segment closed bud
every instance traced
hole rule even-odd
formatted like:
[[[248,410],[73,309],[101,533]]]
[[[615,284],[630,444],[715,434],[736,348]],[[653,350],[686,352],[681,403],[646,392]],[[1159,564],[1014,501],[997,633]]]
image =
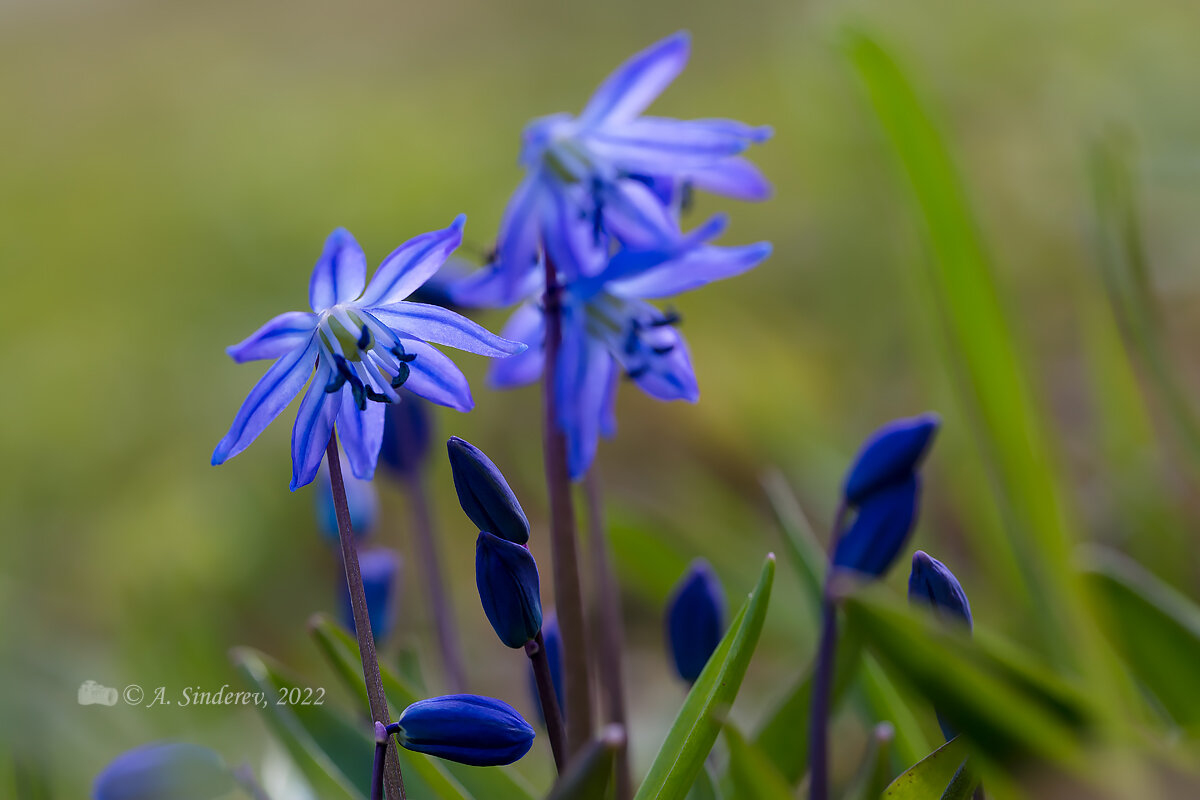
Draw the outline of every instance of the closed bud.
[[[511,764],[525,755],[531,747],[535,736],[534,730],[514,708],[499,700],[482,696],[462,694],[432,698],[414,703],[402,712],[396,724],[399,743],[406,749],[473,766],[495,766]]]
[[[911,475],[901,483],[888,485],[868,495],[850,526],[837,542],[833,559],[833,567],[876,578],[886,572],[900,552],[916,521],[919,492],[919,482],[916,475]]]
[[[914,554],[909,581],[908,596],[911,604],[930,606],[938,616],[955,624],[964,624],[970,630],[973,624],[969,601],[958,580],[944,564],[919,549]],[[958,733],[939,710],[935,708],[939,725],[947,741],[952,740]]]
[[[359,552],[360,570],[372,633],[376,642],[385,641],[393,626],[397,578],[401,564],[401,557],[394,551],[382,547]],[[342,618],[346,628],[357,634],[349,593],[343,582]]]
[[[352,528],[356,538],[364,538],[371,533],[378,515],[378,495],[374,483],[355,478],[348,462],[342,458],[342,471],[347,503]],[[315,493],[315,513],[320,531],[332,546],[339,546],[339,531],[328,468],[323,462],[317,477]]]
[[[927,451],[940,425],[940,418],[934,414],[924,414],[917,417],[895,420],[877,430],[864,444],[845,479],[843,494],[845,503],[850,506],[862,505],[871,494],[890,485],[906,481],[914,472]]]
[[[666,623],[669,648],[677,672],[683,680],[692,683],[698,678],[722,638],[724,631],[724,595],[719,580],[705,559],[696,559],[676,587],[669,602]]]
[[[520,648],[533,639],[542,627],[542,616],[539,576],[535,560],[527,548],[484,531],[478,535],[476,550],[476,581],[482,605],[488,619],[502,642],[510,648]]]
[[[402,387],[397,390],[400,400],[386,405],[384,415],[384,430],[379,459],[391,472],[403,476],[418,470],[428,456],[432,435],[431,409],[427,401]]]
[[[502,474],[492,461],[480,449],[457,437],[451,437],[447,444],[454,484],[461,507],[478,529],[520,545],[527,544],[529,537],[529,523],[519,502]]]
[[[124,753],[112,761],[95,779],[92,794],[93,800],[212,800],[224,797],[234,789],[233,776],[219,755],[209,748],[187,743],[160,743],[143,746]]]
[[[939,616],[955,622],[964,622],[969,629],[973,624],[969,601],[957,578],[943,563],[920,550],[914,553],[908,587],[909,602],[915,605],[926,605],[932,607]]]
[[[564,666],[561,634],[555,615],[551,612],[544,620],[542,627],[543,641],[556,697],[561,713],[565,706],[564,682],[563,678]],[[543,723],[545,723],[545,716],[537,686],[535,674],[531,662],[529,674],[529,684],[534,704]]]

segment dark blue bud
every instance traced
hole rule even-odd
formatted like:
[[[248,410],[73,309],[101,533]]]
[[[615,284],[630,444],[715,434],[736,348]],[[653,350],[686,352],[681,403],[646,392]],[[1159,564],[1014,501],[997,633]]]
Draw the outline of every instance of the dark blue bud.
[[[864,444],[846,478],[843,492],[845,503],[850,506],[857,506],[863,503],[869,495],[889,485],[904,481],[913,473],[928,449],[940,425],[940,417],[930,413],[911,418],[895,420],[878,429]]]
[[[529,523],[516,497],[498,468],[482,451],[458,437],[451,437],[447,444],[454,484],[461,506],[468,517],[479,529],[520,545],[527,544],[529,537]]]
[[[870,576],[879,576],[886,572],[900,552],[916,521],[920,482],[914,473],[901,483],[888,485],[867,495],[852,523],[837,543],[833,559],[834,567]]]
[[[722,638],[724,631],[724,595],[719,581],[708,562],[703,559],[695,559],[676,587],[669,602],[666,624],[669,648],[677,673],[689,684],[697,679]]]
[[[542,616],[539,575],[534,558],[527,548],[482,530],[477,540],[476,555],[476,581],[482,605],[486,615],[500,639],[507,647],[520,648],[535,637],[542,626]]]
[[[965,622],[969,630],[973,624],[969,601],[959,582],[952,572],[941,562],[918,549],[914,554],[908,587],[908,596],[911,604],[931,606],[941,617],[957,622]]]
[[[542,627],[543,639],[556,697],[561,713],[565,706],[565,699],[563,675],[564,669],[564,659],[561,635],[555,614],[551,613],[545,617]],[[531,664],[529,672],[529,685],[535,706],[544,727],[545,717],[537,687],[536,678]]]
[[[944,564],[920,550],[914,553],[908,591],[910,603],[917,605],[928,605],[941,617],[957,624],[965,623],[969,631],[973,623],[968,599],[958,580]],[[958,733],[939,711],[935,708],[939,725],[947,741],[955,737]]]
[[[525,755],[531,747],[536,733],[514,708],[499,700],[482,696],[462,694],[432,698],[414,703],[402,712],[397,722],[399,743],[406,749],[473,766],[495,766],[511,764]]]
[[[364,591],[373,638],[378,642],[385,640],[393,627],[397,576],[402,562],[399,554],[389,549],[377,548],[359,552],[359,562]],[[348,630],[357,633],[348,591],[343,581],[342,620]]]
[[[95,779],[92,792],[93,800],[210,800],[224,797],[234,789],[234,781],[231,773],[219,755],[209,748],[187,743],[160,743],[143,746],[124,753],[111,762]]]
[[[401,401],[386,405],[384,417],[384,430],[380,456],[380,461],[397,475],[406,475],[418,469],[428,456],[432,435],[431,409],[427,401],[404,388],[397,391]]]
[[[378,493],[372,482],[360,480],[354,476],[347,461],[342,459],[342,473],[351,524],[356,538],[365,538],[373,529],[378,513]],[[338,546],[339,534],[330,478],[327,465],[323,462],[317,477],[314,499],[316,519],[322,533],[332,546]]]

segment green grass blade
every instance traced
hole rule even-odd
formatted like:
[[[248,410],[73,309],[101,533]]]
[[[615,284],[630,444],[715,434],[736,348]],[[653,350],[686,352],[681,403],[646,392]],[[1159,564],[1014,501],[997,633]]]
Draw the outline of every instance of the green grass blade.
[[[699,773],[716,740],[721,725],[713,714],[723,715],[735,698],[757,643],[766,614],[775,570],[775,557],[771,554],[765,562],[757,585],[733,621],[728,631],[692,688],[634,800],[677,800],[684,797]]]
[[[1110,637],[1139,682],[1154,695],[1168,715],[1182,727],[1200,731],[1200,688],[1195,679],[1197,667],[1200,663],[1200,608],[1131,559],[1115,551],[1093,546],[1089,549],[1085,574],[1106,613],[1107,629]]]
[[[344,683],[366,703],[366,695],[357,641],[328,615],[317,614],[309,622],[309,629],[321,651]],[[502,798],[516,800],[534,800],[535,793],[528,783],[512,772],[500,767],[481,768],[446,761],[436,763],[462,785],[471,796],[481,798]],[[423,696],[387,665],[381,662],[380,667],[384,689],[394,716]]]
[[[945,792],[957,775],[967,756],[966,742],[958,737],[938,748],[895,779],[882,795],[882,800],[932,800],[937,797],[947,800]]]
[[[895,730],[889,723],[880,723],[874,728],[860,770],[853,783],[844,796],[842,800],[877,800],[891,782],[894,773],[891,767],[892,744],[894,740]]]
[[[1052,463],[1045,430],[1032,397],[988,259],[958,175],[940,135],[904,74],[886,51],[868,36],[852,32],[847,39],[847,53],[865,86],[875,112],[907,176],[923,220],[935,299],[960,396],[974,423],[975,436],[992,469],[1009,535],[989,543],[997,551],[988,555],[1004,569],[1018,564],[1029,594],[1023,612],[1040,633],[1041,644],[1057,665],[1085,669],[1091,664],[1091,630],[1069,559],[1072,545],[1067,513],[1060,501],[1059,481]]]
[[[722,728],[729,753],[728,780],[732,796],[742,800],[792,800],[793,793],[791,784],[775,767],[769,758],[758,747],[747,741],[741,732],[729,722]]]
[[[568,768],[560,778],[546,800],[605,800],[612,782],[615,761],[618,751],[625,745],[626,737],[623,729],[616,724],[607,728],[598,739],[594,740],[578,755],[572,760]]]

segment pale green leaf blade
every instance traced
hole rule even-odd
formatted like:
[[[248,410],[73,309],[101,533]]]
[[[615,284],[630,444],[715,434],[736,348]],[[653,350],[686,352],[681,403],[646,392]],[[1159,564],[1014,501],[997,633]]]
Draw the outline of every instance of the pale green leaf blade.
[[[968,754],[965,741],[957,737],[938,748],[899,776],[888,787],[882,796],[883,800],[931,800],[944,797],[945,792],[963,764]]]
[[[770,760],[758,747],[747,741],[741,732],[732,724],[726,723],[723,730],[729,754],[728,781],[733,790],[731,795],[741,800],[792,800],[793,794],[790,782],[778,771]]]

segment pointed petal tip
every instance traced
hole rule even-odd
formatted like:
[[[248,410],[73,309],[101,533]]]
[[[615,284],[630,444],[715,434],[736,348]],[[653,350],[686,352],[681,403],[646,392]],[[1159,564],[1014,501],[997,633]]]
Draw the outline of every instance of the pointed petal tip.
[[[465,214],[459,213],[455,218],[451,224],[449,229],[461,231],[465,226],[467,218]]]
[[[773,126],[767,125],[762,125],[751,129],[749,136],[750,140],[757,144],[764,143],[774,137],[774,131]]]

